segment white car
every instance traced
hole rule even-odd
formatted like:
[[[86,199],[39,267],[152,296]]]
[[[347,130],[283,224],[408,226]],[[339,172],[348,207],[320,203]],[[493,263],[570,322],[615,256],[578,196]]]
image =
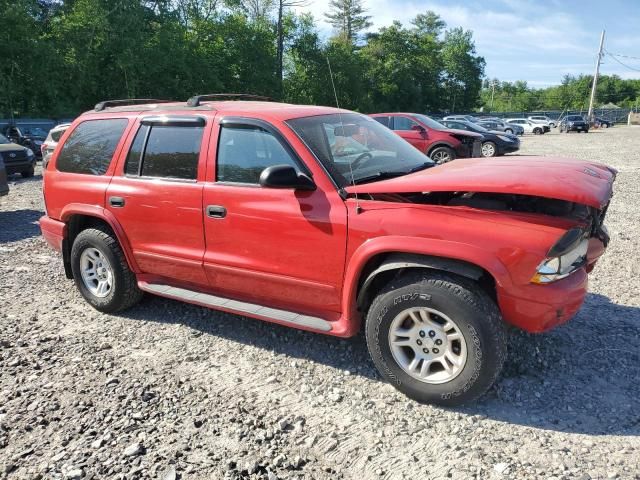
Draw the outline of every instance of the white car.
[[[71,124],[69,123],[64,123],[54,127],[54,128],[50,130],[45,140],[41,146],[42,158],[42,162],[43,168],[45,168],[60,139],[62,135]]]
[[[523,128],[525,133],[541,134],[545,134],[545,126],[541,124],[535,123],[533,121],[523,118],[512,118],[504,120],[507,123],[518,125]]]
[[[527,117],[527,119],[534,122],[534,123],[538,123],[549,126],[551,128],[555,128],[559,122],[548,117],[549,116],[537,115],[533,115],[535,116],[531,116]]]

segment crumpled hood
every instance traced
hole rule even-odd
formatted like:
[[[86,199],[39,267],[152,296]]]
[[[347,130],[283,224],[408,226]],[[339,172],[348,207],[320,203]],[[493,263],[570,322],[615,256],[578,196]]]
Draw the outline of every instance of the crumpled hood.
[[[537,196],[569,201],[601,209],[608,203],[612,193],[612,185],[617,171],[600,163],[555,157],[523,157],[486,158],[480,159],[460,159],[405,176],[358,185],[345,187],[346,192],[364,194],[434,192],[441,191],[497,193]]]

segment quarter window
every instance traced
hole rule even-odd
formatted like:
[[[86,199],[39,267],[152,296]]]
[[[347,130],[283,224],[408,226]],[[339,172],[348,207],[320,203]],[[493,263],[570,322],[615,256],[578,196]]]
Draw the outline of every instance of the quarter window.
[[[197,176],[200,148],[203,132],[203,127],[185,126],[142,125],[138,131],[129,151],[125,166],[125,175],[190,180],[196,180]]]
[[[105,119],[103,120],[91,120],[80,123],[74,130],[63,145],[57,160],[56,167],[59,171],[64,172],[97,175],[103,175],[107,170],[119,141],[128,123],[127,119]]]
[[[258,184],[261,172],[267,167],[277,165],[289,165],[299,170],[297,164],[285,147],[277,138],[265,129],[251,125],[221,126],[217,160],[217,181],[222,182],[244,183],[249,184]]]

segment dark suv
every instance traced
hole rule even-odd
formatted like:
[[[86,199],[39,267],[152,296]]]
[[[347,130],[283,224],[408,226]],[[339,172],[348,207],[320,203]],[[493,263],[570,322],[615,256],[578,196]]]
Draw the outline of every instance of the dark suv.
[[[41,158],[42,156],[41,147],[47,135],[47,131],[40,127],[8,125],[4,131],[4,135],[14,143],[21,145],[32,150],[37,158]]]
[[[574,131],[587,133],[589,130],[589,124],[582,116],[578,115],[568,115],[561,120],[559,127],[559,132],[569,132]]]
[[[34,152],[30,149],[12,142],[2,134],[0,134],[0,156],[3,158],[7,175],[15,173],[21,173],[22,176],[26,178],[34,176],[36,160]]]

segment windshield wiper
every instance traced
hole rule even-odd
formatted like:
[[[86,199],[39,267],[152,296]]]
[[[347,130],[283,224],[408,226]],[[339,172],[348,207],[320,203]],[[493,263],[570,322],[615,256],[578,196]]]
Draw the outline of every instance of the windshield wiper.
[[[369,176],[364,177],[354,180],[353,184],[367,183],[371,181],[384,179],[397,177],[400,176],[405,175],[409,172],[403,171],[382,171]]]
[[[405,173],[412,173],[436,166],[436,163],[432,161],[430,162],[426,162],[411,169],[407,172]]]
[[[382,171],[375,174],[369,176],[363,177],[354,181],[354,184],[366,183],[372,181],[391,178],[402,176],[432,167],[436,165],[434,162],[426,162],[406,171]]]

